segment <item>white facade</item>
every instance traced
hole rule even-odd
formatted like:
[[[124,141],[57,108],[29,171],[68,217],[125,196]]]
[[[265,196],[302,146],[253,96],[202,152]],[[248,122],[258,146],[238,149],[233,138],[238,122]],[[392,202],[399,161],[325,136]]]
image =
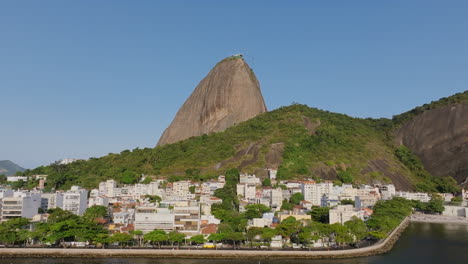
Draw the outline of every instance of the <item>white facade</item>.
[[[7,176],[7,182],[16,182],[21,180],[22,181],[26,181],[24,182],[28,181],[28,177],[26,176]]]
[[[4,197],[1,202],[1,220],[4,221],[14,218],[22,217],[32,219],[33,216],[37,214],[39,209],[41,205],[41,198],[40,194],[36,193],[26,192],[14,192],[13,196],[8,197]]]
[[[140,230],[144,232],[142,233],[147,233],[152,231],[156,229],[159,229],[168,231],[172,231],[174,227],[174,215],[168,208],[146,207],[141,207],[135,208],[135,220],[134,222],[135,226],[135,230]]]
[[[431,198],[428,193],[412,192],[406,192],[398,191],[400,192],[396,192],[395,195],[396,197],[400,197],[404,198],[408,200],[415,200],[423,202],[429,202]]]
[[[95,205],[99,206],[103,206],[108,207],[109,205],[109,198],[105,197],[107,196],[100,195],[98,196],[90,196],[89,199],[88,203],[88,207],[91,207]]]
[[[114,225],[115,224],[127,225],[133,223],[133,211],[129,212],[120,212],[114,213],[112,217]]]
[[[325,194],[329,194],[333,192],[333,184],[330,182],[317,183],[313,181],[304,181],[301,185],[301,190],[304,197],[304,200],[311,202],[313,206],[320,206],[322,197]]]
[[[45,193],[41,194],[41,207],[43,210],[54,209],[58,207],[62,208],[63,206],[63,193],[59,192],[55,192],[57,193]]]
[[[86,211],[88,203],[88,192],[86,189],[82,189],[78,186],[72,186],[71,189],[64,193],[63,194],[63,205],[62,209],[65,210],[69,211],[77,215],[82,215]]]
[[[239,182],[241,184],[250,184],[259,185],[261,184],[260,179],[261,178],[257,178],[255,175],[241,174],[240,173]]]
[[[363,211],[359,210],[357,210],[351,205],[338,205],[335,209],[330,209],[329,214],[329,223],[331,224],[338,223],[343,224],[348,221],[352,219],[353,215],[361,219],[365,218],[364,217]]]
[[[178,182],[173,182],[172,189],[173,189],[172,194],[176,199],[188,199],[188,197],[190,194],[189,188],[190,186],[190,181],[176,181]]]
[[[241,184],[237,184],[236,187],[237,195],[241,196],[243,199],[248,200],[254,202],[256,198],[256,185],[254,184],[250,184],[245,183]]]
[[[281,188],[271,189],[271,205],[269,205],[273,208],[280,208],[282,204],[283,198],[283,191]]]
[[[101,182],[99,185],[99,193],[100,195],[104,195],[110,198],[113,198],[114,196],[114,190],[117,186],[117,182],[114,180],[108,180],[105,182]]]

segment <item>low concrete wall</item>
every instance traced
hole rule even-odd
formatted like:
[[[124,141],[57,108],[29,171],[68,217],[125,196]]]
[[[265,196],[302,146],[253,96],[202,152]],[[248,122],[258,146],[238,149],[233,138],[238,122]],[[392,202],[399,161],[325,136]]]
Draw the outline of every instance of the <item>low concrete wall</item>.
[[[359,257],[380,254],[389,251],[402,233],[409,224],[409,218],[406,218],[400,225],[391,232],[387,238],[371,246],[362,248],[344,250],[322,251],[273,251],[251,250],[176,250],[142,249],[62,249],[40,248],[0,248],[0,257],[52,257],[56,258],[73,257],[88,258],[111,257],[120,257],[124,258],[133,257],[164,258],[247,258],[251,259],[260,258],[342,258]]]

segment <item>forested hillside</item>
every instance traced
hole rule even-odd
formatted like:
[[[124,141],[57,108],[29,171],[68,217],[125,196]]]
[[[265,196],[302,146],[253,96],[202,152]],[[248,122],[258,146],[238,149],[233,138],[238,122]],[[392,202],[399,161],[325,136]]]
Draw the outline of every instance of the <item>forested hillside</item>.
[[[278,178],[283,179],[297,179],[308,178],[334,180],[356,183],[392,182],[400,189],[408,189],[435,190],[440,184],[420,167],[417,172],[407,162],[409,154],[412,162],[421,163],[410,151],[405,152],[405,160],[393,142],[394,123],[389,119],[360,119],[296,104],[265,113],[221,132],[195,137],[176,143],[152,148],[125,150],[118,154],[110,154],[100,158],[92,158],[87,161],[79,161],[66,165],[55,164],[26,171],[25,174],[49,174],[47,188],[67,188],[74,183],[86,187],[96,187],[99,182],[112,178],[124,183],[135,183],[140,179],[142,174],[167,177],[171,180],[186,179],[204,180],[222,174],[229,168],[237,168],[243,172],[266,176],[266,168],[278,168]]]

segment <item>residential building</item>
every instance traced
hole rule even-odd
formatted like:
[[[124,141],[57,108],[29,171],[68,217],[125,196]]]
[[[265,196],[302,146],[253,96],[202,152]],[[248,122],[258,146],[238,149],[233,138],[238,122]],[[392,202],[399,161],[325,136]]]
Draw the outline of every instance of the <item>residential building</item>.
[[[170,209],[166,208],[158,208],[154,206],[140,206],[135,209],[135,219],[134,223],[135,227],[135,230],[140,230],[144,233],[150,232],[156,229],[159,229],[167,231],[172,231],[174,228],[174,215]]]
[[[429,202],[431,198],[429,194],[428,193],[414,192],[407,192],[399,191],[395,193],[396,198],[397,197],[401,197],[404,198],[408,200],[415,200],[423,202]]]
[[[28,177],[26,176],[7,176],[7,182],[11,182],[24,181],[24,182],[28,181]]]
[[[185,234],[190,236],[198,234],[200,229],[200,208],[197,204],[197,206],[175,206],[173,210],[174,218],[174,230]]]
[[[63,205],[62,209],[65,210],[69,211],[77,215],[82,215],[86,211],[88,203],[88,191],[85,189],[83,189],[78,186],[72,186],[71,189],[63,193]]]
[[[45,193],[41,194],[41,207],[45,212],[45,210],[54,209],[58,207],[62,208],[63,206],[63,193],[61,192],[57,192],[53,193]]]
[[[364,217],[364,213],[362,210],[358,210],[353,207],[353,205],[339,205],[335,207],[337,208],[330,209],[329,214],[329,223],[331,224],[338,223],[343,224],[348,221],[352,219],[353,215],[361,219],[365,218]]]
[[[29,192],[23,191],[15,192],[14,191],[13,196],[5,197],[1,200],[1,222],[14,218],[22,217],[32,219],[33,216],[37,214],[39,209],[41,205],[41,198],[40,194],[36,193]]]

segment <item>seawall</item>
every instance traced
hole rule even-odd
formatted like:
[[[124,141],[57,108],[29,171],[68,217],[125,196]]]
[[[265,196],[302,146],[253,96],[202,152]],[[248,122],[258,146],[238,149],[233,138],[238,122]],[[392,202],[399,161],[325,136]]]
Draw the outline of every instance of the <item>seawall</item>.
[[[409,218],[405,218],[400,225],[391,232],[387,238],[373,245],[367,247],[361,248],[343,250],[321,251],[284,251],[240,250],[173,250],[139,249],[66,249],[44,248],[0,248],[0,257],[17,257],[21,258],[28,257],[41,257],[64,258],[72,257],[87,258],[112,257],[126,258],[133,257],[158,258],[247,258],[251,259],[274,258],[299,258],[316,259],[361,257],[385,253],[391,249],[410,222]]]

